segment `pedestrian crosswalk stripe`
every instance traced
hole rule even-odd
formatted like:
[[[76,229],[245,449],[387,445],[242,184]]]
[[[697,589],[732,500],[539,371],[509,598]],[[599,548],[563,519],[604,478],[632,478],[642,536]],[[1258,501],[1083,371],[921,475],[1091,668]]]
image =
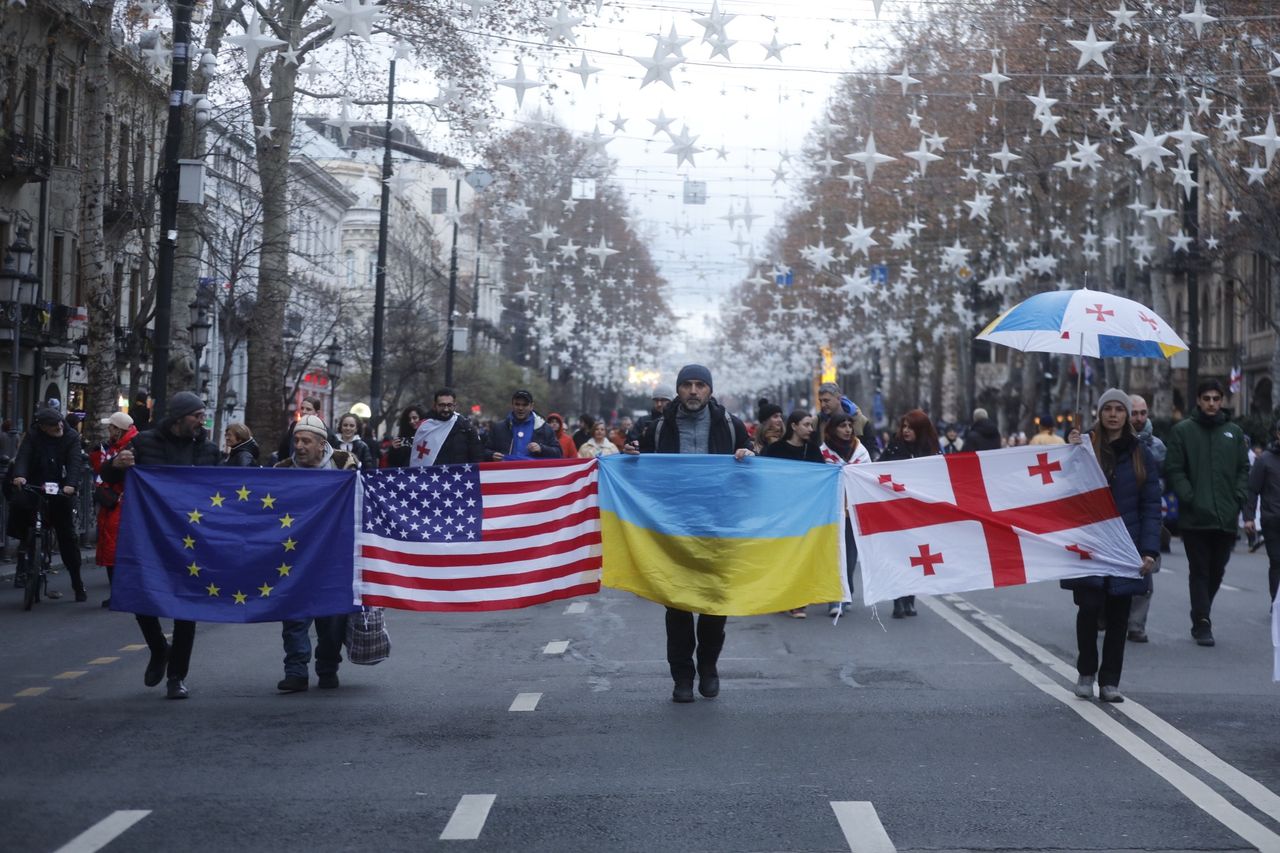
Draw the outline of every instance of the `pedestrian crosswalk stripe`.
[[[588,606],[587,602],[581,601],[569,604],[564,611],[565,614],[579,614],[583,613],[587,610]]]
[[[517,695],[509,708],[510,712],[534,711],[543,694],[541,693],[519,693]]]
[[[544,648],[543,653],[549,655],[557,655],[562,654],[567,651],[570,641],[560,640],[549,642]]]
[[[830,804],[836,816],[846,840],[852,853],[896,853],[896,848],[884,828],[872,803],[867,801],[832,801]]]
[[[139,821],[151,813],[150,810],[118,810],[91,827],[55,851],[55,853],[93,853],[105,847]]]
[[[440,840],[476,840],[482,831],[490,810],[496,798],[493,794],[470,794],[462,796],[447,824],[439,836]]]

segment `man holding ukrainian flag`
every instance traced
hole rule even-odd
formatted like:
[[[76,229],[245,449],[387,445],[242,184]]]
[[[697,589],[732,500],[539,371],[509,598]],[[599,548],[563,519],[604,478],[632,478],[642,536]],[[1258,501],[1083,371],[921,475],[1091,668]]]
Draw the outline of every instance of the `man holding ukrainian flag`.
[[[703,365],[689,364],[680,369],[677,378],[677,402],[656,419],[638,442],[624,446],[625,453],[710,454],[731,454],[739,461],[753,454],[745,425],[714,400],[711,371]],[[699,676],[698,690],[705,698],[713,698],[719,694],[718,659],[724,643],[726,615],[700,614],[695,621],[695,613],[668,606],[666,612],[667,656],[674,683],[673,701],[683,703],[694,702],[693,683],[695,675]]]

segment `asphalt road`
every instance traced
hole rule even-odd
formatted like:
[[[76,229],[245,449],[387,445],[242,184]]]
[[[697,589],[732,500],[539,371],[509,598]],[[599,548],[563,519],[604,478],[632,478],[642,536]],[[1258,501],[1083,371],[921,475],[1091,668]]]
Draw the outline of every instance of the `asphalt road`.
[[[309,851],[470,849],[503,851],[1280,850],[1280,686],[1272,683],[1265,559],[1238,549],[1215,607],[1216,648],[1198,648],[1189,637],[1185,563],[1177,542],[1158,580],[1147,645],[1129,644],[1122,689],[1130,701],[1113,707],[1073,698],[1074,611],[1069,594],[1050,584],[921,601],[917,619],[891,620],[888,607],[858,609],[833,626],[817,606],[803,622],[780,615],[729,620],[720,698],[675,706],[665,662],[661,607],[618,592],[523,611],[478,615],[389,613],[393,657],[377,667],[342,666],[339,690],[279,695],[282,652],[278,625],[200,625],[185,703],[141,684],[147,654],[132,618],[98,608],[106,577],[90,569],[88,604],[65,598],[21,612],[19,590],[0,588],[0,849],[7,851]]]

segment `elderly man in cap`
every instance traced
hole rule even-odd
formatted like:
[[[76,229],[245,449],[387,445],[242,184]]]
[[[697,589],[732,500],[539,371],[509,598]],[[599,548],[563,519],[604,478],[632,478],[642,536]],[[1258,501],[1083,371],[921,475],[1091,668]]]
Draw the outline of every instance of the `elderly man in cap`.
[[[74,520],[74,497],[84,472],[84,465],[78,433],[66,424],[60,411],[48,406],[37,409],[33,424],[20,445],[11,471],[13,485],[19,489],[29,482],[38,485],[55,481],[60,487],[60,494],[47,501],[45,521],[55,529],[59,551],[70,578],[76,602],[85,602],[87,598],[81,575],[81,558]],[[9,534],[20,540],[24,538],[33,522],[34,505],[23,500],[12,504],[9,526]],[[50,592],[49,598],[61,598],[61,592]],[[28,567],[28,571],[38,571],[38,567]]]
[[[543,420],[533,409],[533,397],[529,391],[521,389],[512,393],[511,412],[506,418],[494,422],[488,434],[484,449],[484,461],[490,461],[562,458],[562,452],[558,439],[552,427]]]
[[[285,676],[277,685],[278,690],[285,693],[305,692],[309,685],[308,667],[312,656],[310,629],[314,621],[316,631],[315,666],[320,689],[333,689],[339,686],[338,672],[348,616],[344,613],[299,620],[283,621],[282,637],[285,654]],[[289,458],[276,463],[275,468],[355,470],[360,466],[353,454],[332,448],[328,441],[328,429],[320,418],[314,415],[304,415],[295,424],[293,430],[293,452]]]
[[[90,461],[95,475],[94,502],[98,505],[97,516],[97,541],[95,562],[106,569],[109,585],[112,581],[121,512],[120,501],[124,487],[123,483],[108,484],[103,481],[101,475],[103,466],[109,463],[139,434],[131,416],[124,412],[115,412],[107,418],[101,419],[100,423],[106,427],[107,441],[90,453]],[[100,604],[104,608],[111,606],[109,597]]]
[[[123,483],[128,469],[133,466],[217,466],[222,457],[216,445],[209,440],[204,426],[205,406],[200,396],[188,391],[174,393],[168,401],[163,418],[152,428],[140,433],[100,471],[104,483]],[[185,684],[194,642],[195,621],[174,620],[172,647],[167,643],[159,619],[152,615],[138,614],[136,618],[152,655],[143,676],[145,686],[156,686],[167,672],[166,695],[168,699],[186,699],[190,694]]]
[[[675,396],[670,386],[658,384],[654,389],[651,396],[652,406],[649,414],[643,416],[637,420],[627,434],[626,439],[628,443],[633,443],[638,445],[645,433],[653,428],[654,424],[661,418]]]
[[[676,385],[677,400],[675,406],[669,406],[637,445],[629,444],[623,449],[628,453],[732,454],[739,461],[753,454],[748,433],[742,421],[732,415],[712,397],[712,375],[707,367],[691,363],[680,370]],[[720,688],[717,665],[725,638],[725,616],[692,613],[672,608],[666,608],[667,657],[674,684],[672,699],[678,703],[694,702],[693,684],[695,675],[699,678],[698,690],[706,699],[717,696]]]

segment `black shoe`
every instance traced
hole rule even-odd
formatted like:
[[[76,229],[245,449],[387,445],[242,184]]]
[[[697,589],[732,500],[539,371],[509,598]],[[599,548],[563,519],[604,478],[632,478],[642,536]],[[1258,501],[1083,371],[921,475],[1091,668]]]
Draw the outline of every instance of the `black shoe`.
[[[720,681],[717,675],[700,675],[698,687],[699,692],[703,697],[710,698],[715,698],[720,693]]]
[[[169,655],[170,648],[167,643],[161,653],[157,654],[153,652],[144,674],[144,684],[149,687],[158,685],[164,677]]]
[[[917,615],[914,600],[910,600],[904,603],[904,611],[907,617],[913,617]]]
[[[673,690],[672,701],[678,703],[691,703],[695,701],[692,681],[683,682],[676,682]]]
[[[77,602],[87,602],[87,592],[84,590],[76,590],[74,596],[74,600]]]
[[[1191,633],[1198,645],[1209,647],[1216,645],[1212,633],[1210,620],[1206,619],[1199,619],[1193,627]]]
[[[304,676],[287,676],[277,683],[277,689],[282,692],[289,693],[304,692],[308,690],[309,684],[308,678]]]
[[[1127,638],[1129,642],[1140,643],[1145,643],[1149,642],[1147,634],[1141,630],[1130,630],[1127,634]]]
[[[167,682],[166,698],[175,700],[180,699],[187,699],[189,696],[189,691],[182,679],[170,678]]]
[[[892,618],[897,619],[905,618],[906,613],[904,604],[901,600],[894,599]]]
[[[339,679],[336,673],[318,674],[318,687],[321,689],[334,689],[339,687]]]
[[[104,609],[110,609],[110,597],[102,601],[100,606]]]

